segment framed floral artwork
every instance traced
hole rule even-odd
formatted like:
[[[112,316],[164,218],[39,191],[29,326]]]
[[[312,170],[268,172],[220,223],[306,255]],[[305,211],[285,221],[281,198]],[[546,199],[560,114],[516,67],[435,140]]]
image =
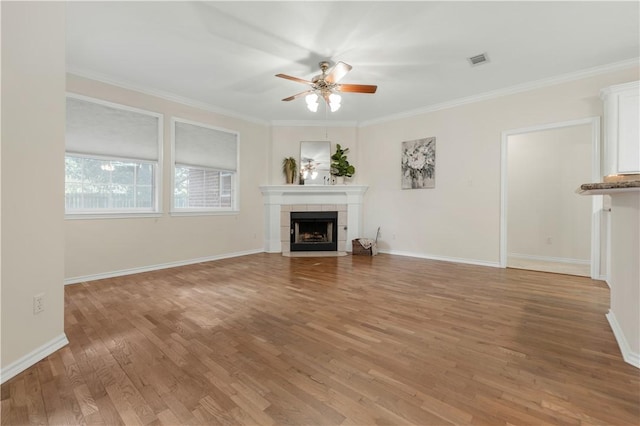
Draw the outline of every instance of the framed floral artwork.
[[[431,137],[415,140],[402,142],[402,189],[412,189],[435,188],[435,171],[436,137]]]

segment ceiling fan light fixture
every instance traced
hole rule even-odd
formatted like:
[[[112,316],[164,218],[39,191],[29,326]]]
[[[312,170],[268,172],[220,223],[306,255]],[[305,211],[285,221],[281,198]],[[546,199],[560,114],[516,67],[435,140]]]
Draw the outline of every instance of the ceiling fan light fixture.
[[[305,97],[306,105],[307,103],[307,108],[312,112],[317,112],[318,108],[318,104],[317,99],[318,101],[318,95],[314,93],[311,93]]]
[[[282,99],[284,101],[290,101],[305,96],[307,107],[311,112],[317,112],[318,108],[318,100],[320,96],[325,100],[332,112],[339,110],[341,106],[341,96],[335,92],[364,93],[374,94],[378,87],[374,85],[352,84],[337,84],[352,68],[351,65],[341,62],[336,63],[330,70],[328,61],[324,61],[319,63],[322,73],[313,77],[311,80],[307,80],[283,74],[276,74],[276,77],[282,78],[309,85],[310,89],[304,92]]]
[[[329,105],[332,113],[338,110],[341,106],[341,96],[337,94],[333,93],[329,96]]]

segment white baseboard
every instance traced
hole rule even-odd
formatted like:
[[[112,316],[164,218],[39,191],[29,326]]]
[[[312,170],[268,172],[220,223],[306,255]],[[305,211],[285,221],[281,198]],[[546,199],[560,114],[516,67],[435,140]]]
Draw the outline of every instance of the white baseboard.
[[[628,363],[636,367],[636,368],[640,368],[640,353],[633,352],[629,345],[627,340],[613,312],[610,309],[606,316],[611,327],[618,344],[624,360]]]
[[[499,268],[500,266],[499,262],[494,262],[484,261],[472,259],[462,258],[458,258],[434,255],[420,253],[408,252],[392,250],[385,250],[379,249],[379,253],[419,258],[433,260],[444,261],[448,262],[468,264],[480,266],[494,267]]]
[[[508,253],[507,256],[515,259],[519,259],[541,261],[570,264],[577,265],[590,265],[590,260],[576,259],[545,256],[532,255],[516,253]]]
[[[212,261],[260,253],[264,252],[263,248],[239,252],[229,253],[200,258],[190,259],[186,260],[153,265],[114,271],[77,277],[65,278],[64,285],[68,285],[83,282],[109,278],[134,274],[158,270]]]
[[[65,334],[63,332],[62,334],[22,357],[4,368],[0,372],[0,383],[4,383],[18,374],[65,346],[69,343]]]

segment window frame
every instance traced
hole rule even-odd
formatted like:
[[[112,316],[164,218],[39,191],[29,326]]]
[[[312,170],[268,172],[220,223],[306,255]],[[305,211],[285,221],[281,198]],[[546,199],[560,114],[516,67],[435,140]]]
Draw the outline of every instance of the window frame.
[[[65,219],[92,219],[161,217],[162,215],[162,195],[163,157],[164,115],[160,113],[92,97],[71,92],[67,92],[65,98],[73,98],[102,105],[108,107],[132,112],[150,116],[156,118],[158,122],[157,136],[158,152],[158,157],[156,161],[148,160],[142,160],[133,158],[113,156],[108,156],[96,154],[79,153],[65,150],[65,163],[67,155],[77,157],[107,161],[133,162],[137,163],[152,164],[153,174],[153,204],[152,209],[83,209],[72,212],[68,212],[65,205]],[[66,176],[65,178],[65,196],[66,194]]]
[[[169,213],[173,216],[194,216],[217,215],[236,215],[240,213],[239,201],[240,197],[240,132],[204,123],[177,117],[171,117],[171,180],[170,203]],[[231,196],[232,200],[231,207],[201,207],[175,208],[176,167],[190,167],[191,166],[180,164],[176,164],[176,154],[175,150],[176,142],[176,123],[182,123],[236,135],[236,170],[234,171],[192,166],[194,168],[231,174]]]

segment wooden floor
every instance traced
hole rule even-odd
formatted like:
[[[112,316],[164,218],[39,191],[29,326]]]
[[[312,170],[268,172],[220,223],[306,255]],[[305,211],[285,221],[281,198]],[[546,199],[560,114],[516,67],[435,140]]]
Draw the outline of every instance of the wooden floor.
[[[310,258],[289,258],[276,254],[261,254],[69,286],[66,290],[65,331],[71,344],[2,385],[2,424],[154,424],[403,425],[491,424],[639,425],[640,421],[640,371],[624,362],[605,317],[610,292],[604,283],[586,278],[529,271],[472,266],[387,255]]]

